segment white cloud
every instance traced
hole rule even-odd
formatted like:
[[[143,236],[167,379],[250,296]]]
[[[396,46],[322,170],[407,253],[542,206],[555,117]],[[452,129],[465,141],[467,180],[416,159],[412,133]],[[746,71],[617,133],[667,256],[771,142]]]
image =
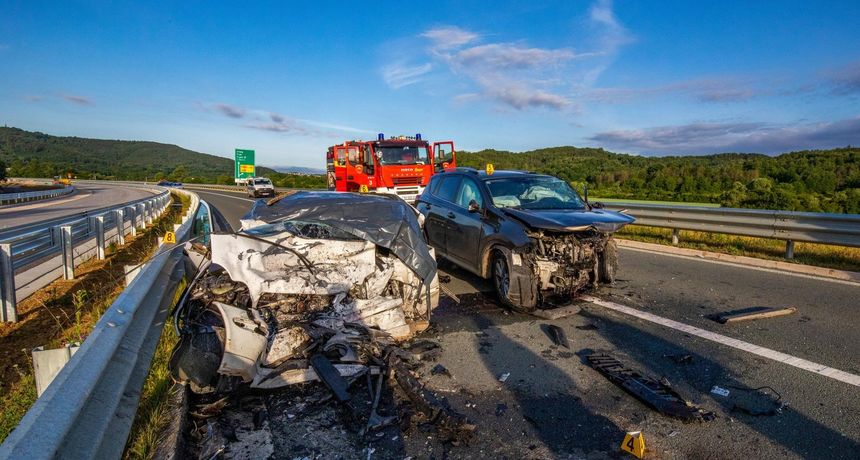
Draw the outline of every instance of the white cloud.
[[[831,122],[777,124],[773,123],[753,122],[696,123],[629,130],[617,130],[598,133],[588,139],[605,147],[639,153],[662,154],[696,154],[734,152],[776,153],[809,149],[820,149],[860,144],[860,116]]]
[[[593,30],[588,37],[594,37],[593,48],[585,52],[577,52],[571,46],[548,47],[531,46],[522,40],[489,42],[481,33],[452,25],[437,26],[418,35],[427,44],[426,53],[436,66],[409,58],[383,67],[382,76],[387,86],[396,89],[430,77],[430,71],[440,67],[447,68],[454,77],[460,80],[456,86],[460,93],[451,99],[458,105],[478,100],[491,101],[504,108],[518,110],[543,109],[566,111],[576,107],[573,89],[590,86],[622,46],[632,41],[633,37],[615,16],[610,1],[599,1],[588,10],[586,24]],[[434,72],[432,78],[439,78],[440,72]],[[577,30],[570,28],[570,38]]]
[[[421,80],[421,77],[432,70],[432,64],[428,63],[414,66],[408,66],[401,63],[393,63],[383,67],[382,72],[383,79],[389,87],[396,89],[416,83]]]
[[[464,30],[454,26],[445,26],[431,29],[420,35],[433,43],[433,48],[437,50],[445,50],[459,47],[475,41],[479,38],[479,35],[473,32]]]

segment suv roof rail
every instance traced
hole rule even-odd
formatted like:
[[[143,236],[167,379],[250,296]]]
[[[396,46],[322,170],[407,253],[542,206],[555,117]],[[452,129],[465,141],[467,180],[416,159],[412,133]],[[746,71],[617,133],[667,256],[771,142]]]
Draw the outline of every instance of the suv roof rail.
[[[457,167],[455,168],[447,168],[443,170],[446,172],[466,172],[476,174],[478,173],[477,169],[470,167]]]

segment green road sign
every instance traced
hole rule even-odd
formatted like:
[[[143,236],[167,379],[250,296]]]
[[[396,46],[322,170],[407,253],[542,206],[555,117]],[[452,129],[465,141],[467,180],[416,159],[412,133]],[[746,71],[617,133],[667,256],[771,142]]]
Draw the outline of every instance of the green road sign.
[[[242,179],[253,178],[255,175],[255,150],[235,149],[235,179]]]

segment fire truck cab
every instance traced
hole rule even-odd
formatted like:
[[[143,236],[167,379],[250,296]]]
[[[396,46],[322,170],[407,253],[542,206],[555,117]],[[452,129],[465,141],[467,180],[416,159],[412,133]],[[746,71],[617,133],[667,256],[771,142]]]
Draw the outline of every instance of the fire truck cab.
[[[423,191],[432,175],[445,169],[455,167],[455,154],[453,142],[447,141],[430,143],[421,139],[420,133],[413,137],[399,136],[386,139],[381,132],[376,141],[350,141],[330,147],[327,152],[327,173],[329,190],[356,192],[370,192],[396,195],[409,202],[414,202]]]

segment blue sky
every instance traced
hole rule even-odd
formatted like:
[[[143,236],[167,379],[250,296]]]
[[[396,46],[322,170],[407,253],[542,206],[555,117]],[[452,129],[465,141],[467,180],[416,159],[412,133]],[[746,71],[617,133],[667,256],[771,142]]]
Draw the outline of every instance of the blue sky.
[[[430,140],[454,140],[459,149],[497,148],[518,151],[557,145],[598,146],[615,151],[650,155],[693,154],[738,151],[769,153],[860,144],[860,2],[776,2],[606,1],[388,2],[378,1],[362,5],[339,2],[230,2],[52,2],[3,0],[0,12],[0,123],[57,135],[169,142],[202,152],[231,157],[234,148],[255,148],[259,164],[322,167],[325,147],[344,140],[420,132]]]

